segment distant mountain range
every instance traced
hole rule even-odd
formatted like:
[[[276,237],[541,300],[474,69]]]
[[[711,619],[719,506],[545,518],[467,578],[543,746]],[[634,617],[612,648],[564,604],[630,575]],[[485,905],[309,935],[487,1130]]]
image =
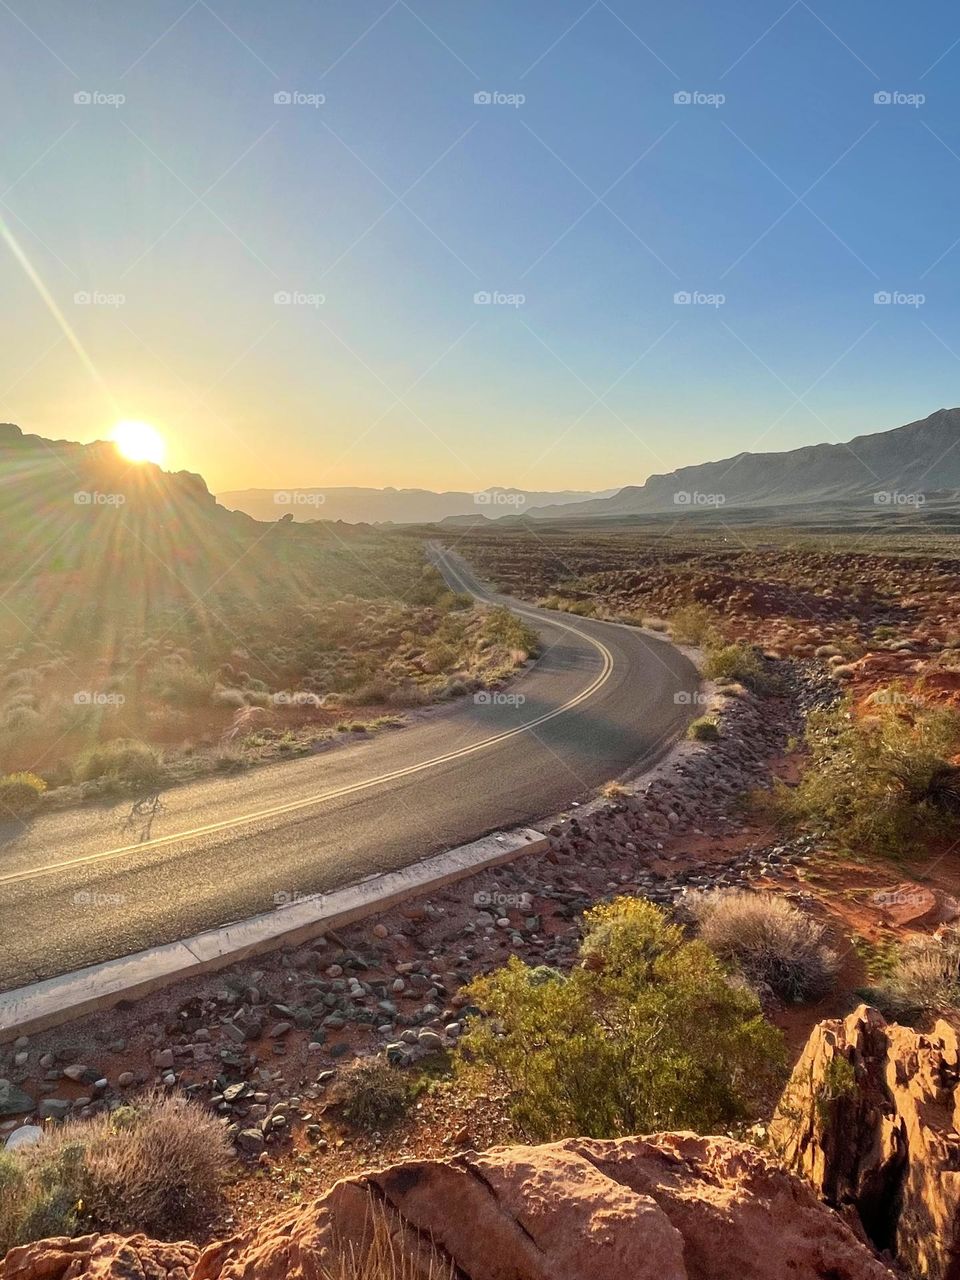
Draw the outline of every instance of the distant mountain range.
[[[522,514],[532,507],[549,507],[606,498],[618,492],[612,488],[602,492],[580,491],[534,491],[495,487],[474,493],[457,491],[437,492],[422,489],[370,488],[333,486],[327,488],[293,487],[286,489],[252,489],[218,493],[217,500],[226,508],[244,512],[260,521],[274,521],[289,513],[296,521],[327,520],[349,522],[416,524],[435,523],[454,517],[478,515],[493,518],[508,514]]]
[[[664,475],[651,475],[643,485],[625,487],[611,497],[525,509],[524,515],[536,519],[606,518],[663,513],[761,507],[778,508],[787,505],[835,503],[916,508],[932,495],[955,496],[960,489],[960,408],[938,410],[926,418],[892,430],[859,436],[846,443],[808,446],[784,452],[742,453],[724,460],[685,467]]]

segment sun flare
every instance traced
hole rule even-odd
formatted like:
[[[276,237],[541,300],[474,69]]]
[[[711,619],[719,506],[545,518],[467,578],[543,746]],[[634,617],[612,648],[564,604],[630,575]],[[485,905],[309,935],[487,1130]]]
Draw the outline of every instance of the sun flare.
[[[151,424],[141,421],[125,420],[117,423],[111,434],[111,439],[122,456],[128,460],[137,463],[146,462],[162,464],[166,453],[166,444],[160,433]]]

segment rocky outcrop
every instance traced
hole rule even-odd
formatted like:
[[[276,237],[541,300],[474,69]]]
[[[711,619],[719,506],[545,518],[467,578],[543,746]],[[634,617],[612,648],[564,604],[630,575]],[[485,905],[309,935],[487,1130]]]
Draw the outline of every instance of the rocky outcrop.
[[[871,1241],[925,1280],[957,1280],[960,1274],[960,1110],[958,1035],[954,1027],[941,1020],[927,1035],[886,1021],[877,1011],[863,1005],[846,1019],[823,1022],[814,1030],[781,1101],[770,1132],[776,1148],[789,1167],[806,1176],[827,1202],[847,1214],[855,1214]]]
[[[403,1276],[460,1280],[891,1280],[891,1273],[847,1225],[806,1187],[753,1148],[726,1138],[663,1134],[615,1141],[576,1139],[544,1146],[495,1149],[484,1154],[467,1153],[442,1161],[415,1161],[339,1183],[323,1198],[196,1254],[191,1245],[152,1245],[141,1237],[126,1242],[112,1237],[49,1241],[13,1251],[0,1266],[0,1280],[128,1280],[322,1280],[333,1257],[347,1246],[360,1261],[377,1221],[418,1260]],[[375,1273],[358,1266],[357,1276]]]
[[[89,1235],[72,1239],[64,1236],[13,1249],[0,1264],[0,1277],[4,1280],[190,1280],[201,1249],[189,1242],[164,1243],[151,1240],[142,1235],[131,1237]]]

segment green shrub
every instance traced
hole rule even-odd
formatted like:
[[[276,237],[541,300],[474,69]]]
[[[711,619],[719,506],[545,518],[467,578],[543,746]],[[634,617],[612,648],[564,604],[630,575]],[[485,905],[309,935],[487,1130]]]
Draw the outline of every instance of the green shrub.
[[[135,785],[158,784],[166,776],[160,751],[141,741],[129,739],[117,739],[95,747],[81,758],[77,771],[78,781],[106,780]]]
[[[368,1132],[382,1131],[398,1120],[408,1109],[416,1094],[416,1085],[407,1074],[380,1056],[359,1060],[346,1069],[337,1084],[342,1116],[353,1126]]]
[[[717,741],[720,737],[719,729],[715,720],[709,717],[700,717],[690,724],[687,731],[690,738],[699,741]]]
[[[784,999],[799,1001],[820,997],[834,986],[838,970],[838,955],[825,944],[823,927],[780,896],[737,890],[687,894],[685,903],[699,924],[702,939],[717,956],[736,965],[748,982],[765,984]]]
[[[670,616],[669,620],[672,637],[679,644],[698,646],[715,637],[716,619],[712,611],[700,604],[690,603],[677,609]]]
[[[224,1124],[183,1095],[151,1094],[134,1104],[89,1120],[72,1120],[48,1131],[36,1146],[0,1156],[0,1256],[12,1246],[48,1236],[76,1234],[90,1230],[140,1232],[162,1239],[175,1239],[207,1227],[221,1207],[221,1186],[230,1155]]]
[[[816,823],[844,845],[873,853],[894,855],[923,850],[931,839],[955,833],[960,819],[960,770],[950,760],[960,746],[960,716],[950,709],[914,707],[908,711],[892,702],[877,708],[868,720],[855,721],[848,706],[810,716],[807,737],[812,755],[797,788],[778,787],[771,798],[775,812],[789,821]]]
[[[0,780],[0,820],[5,814],[12,814],[16,816],[23,816],[35,810],[39,803],[41,797],[46,790],[46,783],[34,773],[20,772],[3,776]]]
[[[715,956],[699,941],[689,942],[658,908],[643,900],[622,898],[586,913],[580,965],[567,976],[545,968],[530,969],[513,956],[504,969],[475,980],[467,991],[487,1017],[472,1017],[457,1050],[459,1068],[475,1088],[507,1087],[512,1115],[521,1131],[535,1140],[577,1135],[609,1137],[683,1127],[711,1133],[751,1117],[773,1096],[782,1076],[783,1054],[781,1034],[763,1019],[755,994],[730,983]]]
[[[757,651],[748,645],[738,643],[721,646],[711,650],[708,654],[703,673],[711,680],[729,680],[741,683],[758,695],[765,696],[777,692],[777,682],[768,669]]]

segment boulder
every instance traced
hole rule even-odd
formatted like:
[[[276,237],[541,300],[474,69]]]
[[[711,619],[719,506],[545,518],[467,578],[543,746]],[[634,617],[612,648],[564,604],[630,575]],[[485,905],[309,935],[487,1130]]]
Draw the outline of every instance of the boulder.
[[[845,1019],[824,1021],[814,1029],[789,1082],[771,1126],[771,1140],[788,1167],[809,1178],[818,1194],[840,1211],[855,1218],[876,1247],[890,1252],[909,1272],[931,1280],[954,1280],[960,1248],[960,1048],[956,1029],[941,1019],[928,1034],[887,1022],[878,1011],[862,1005]]]
[[[339,1182],[324,1197],[199,1251],[188,1245],[156,1245],[140,1236],[127,1240],[112,1236],[46,1241],[12,1251],[0,1266],[0,1280],[312,1280],[340,1273],[335,1257],[352,1251],[360,1265],[374,1229],[412,1261],[401,1269],[356,1267],[356,1274],[401,1274],[417,1280],[469,1277],[473,1280],[893,1280],[893,1274],[841,1217],[817,1200],[810,1188],[754,1148],[727,1138],[669,1134],[612,1141],[577,1139],[536,1147],[500,1148],[481,1154],[470,1151],[442,1160],[413,1161]]]
[[[573,1140],[537,1147],[500,1148],[481,1155],[469,1152],[441,1161],[415,1161],[339,1183],[321,1200],[283,1215],[264,1229],[250,1231],[205,1249],[190,1280],[306,1280],[323,1272],[319,1260],[345,1241],[361,1242],[370,1230],[372,1206],[383,1205],[392,1234],[419,1247],[423,1276],[430,1271],[425,1250],[436,1253],[436,1276],[446,1277],[453,1262],[457,1274],[479,1280],[765,1280],[891,1280],[891,1274],[854,1232],[798,1181],[752,1147],[728,1139],[666,1134],[613,1141]]]

